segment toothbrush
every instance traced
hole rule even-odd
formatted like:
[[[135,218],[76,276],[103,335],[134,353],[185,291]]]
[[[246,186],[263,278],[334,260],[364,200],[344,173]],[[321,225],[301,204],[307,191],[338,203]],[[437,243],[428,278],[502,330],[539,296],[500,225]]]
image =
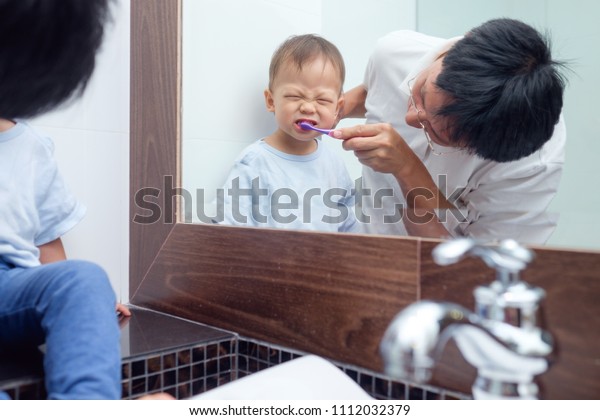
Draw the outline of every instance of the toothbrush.
[[[300,122],[299,125],[303,130],[313,130],[319,132],[323,134],[330,135],[330,134],[333,130],[324,129],[318,128],[306,122]]]

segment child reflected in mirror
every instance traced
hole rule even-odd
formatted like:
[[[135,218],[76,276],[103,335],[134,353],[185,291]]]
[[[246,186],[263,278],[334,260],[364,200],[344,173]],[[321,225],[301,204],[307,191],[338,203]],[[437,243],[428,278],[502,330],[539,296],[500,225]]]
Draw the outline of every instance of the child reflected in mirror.
[[[327,40],[315,34],[291,36],[277,48],[272,57],[269,70],[269,84],[264,93],[266,109],[274,114],[277,125],[275,132],[247,146],[236,160],[224,186],[223,193],[217,200],[217,216],[214,222],[242,226],[270,227],[335,232],[358,232],[353,206],[353,183],[342,159],[315,131],[301,127],[301,122],[320,129],[330,129],[335,126],[344,103],[343,90],[345,75],[344,61],[337,47]]]

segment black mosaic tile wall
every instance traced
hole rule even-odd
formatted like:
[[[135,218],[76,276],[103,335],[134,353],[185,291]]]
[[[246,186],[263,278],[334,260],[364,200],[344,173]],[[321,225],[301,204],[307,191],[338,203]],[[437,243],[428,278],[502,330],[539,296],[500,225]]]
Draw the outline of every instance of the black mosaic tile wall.
[[[236,350],[237,338],[204,343],[195,346],[148,355],[125,361],[122,366],[123,377],[122,381],[123,399],[134,399],[149,393],[166,392],[178,399],[183,399],[206,391],[236,379]]]
[[[349,365],[342,364],[335,361],[331,361],[362,387],[368,394],[377,399],[386,400],[406,400],[471,399],[471,396],[426,385],[395,381],[379,373]],[[240,337],[238,344],[238,377],[242,377],[289,360],[305,355],[305,353],[246,338]]]
[[[43,379],[43,356],[42,352],[36,349],[35,351],[4,354],[0,355],[0,389],[8,394],[11,399],[21,399],[25,400],[34,399],[46,399],[46,394]]]

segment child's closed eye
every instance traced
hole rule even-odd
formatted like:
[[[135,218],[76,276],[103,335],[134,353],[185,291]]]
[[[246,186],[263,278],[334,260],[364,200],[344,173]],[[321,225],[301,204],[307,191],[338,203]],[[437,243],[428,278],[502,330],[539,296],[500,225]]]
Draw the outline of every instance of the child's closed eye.
[[[320,104],[325,105],[329,105],[334,103],[335,102],[331,99],[325,98],[320,98],[316,101]]]

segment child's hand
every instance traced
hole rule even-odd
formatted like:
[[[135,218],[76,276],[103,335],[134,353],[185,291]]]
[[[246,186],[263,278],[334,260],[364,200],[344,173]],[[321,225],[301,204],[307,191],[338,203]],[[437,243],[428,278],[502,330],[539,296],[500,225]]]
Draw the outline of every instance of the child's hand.
[[[120,303],[117,303],[116,307],[116,311],[118,312],[120,316],[131,316],[131,311],[124,305]]]

